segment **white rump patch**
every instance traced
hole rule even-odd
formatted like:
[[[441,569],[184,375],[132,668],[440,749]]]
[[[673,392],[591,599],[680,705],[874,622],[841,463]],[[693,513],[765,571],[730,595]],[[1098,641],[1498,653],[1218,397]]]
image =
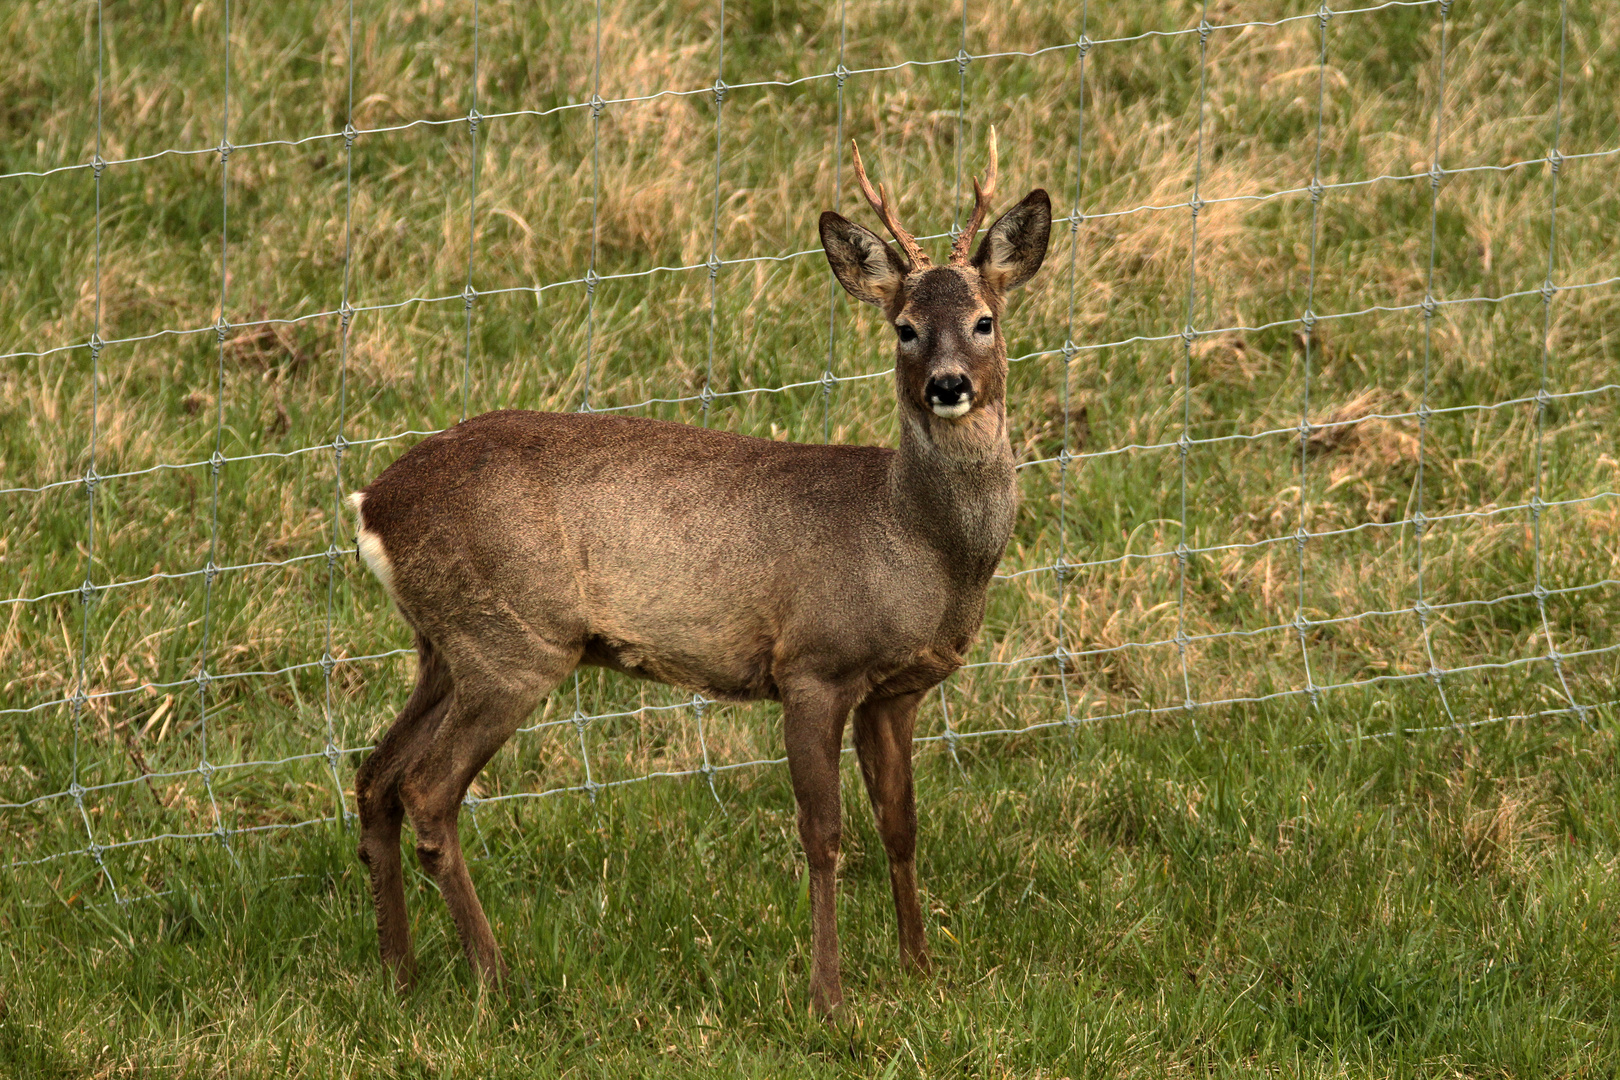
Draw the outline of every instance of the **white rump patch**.
[[[933,403],[931,407],[936,415],[947,418],[958,418],[966,414],[971,408],[971,399],[965,398],[955,403],[948,405],[940,403]]]
[[[358,549],[361,556],[389,593],[393,595],[393,568],[380,536],[365,526],[363,512],[364,492],[355,492],[347,498],[355,513],[358,530]]]

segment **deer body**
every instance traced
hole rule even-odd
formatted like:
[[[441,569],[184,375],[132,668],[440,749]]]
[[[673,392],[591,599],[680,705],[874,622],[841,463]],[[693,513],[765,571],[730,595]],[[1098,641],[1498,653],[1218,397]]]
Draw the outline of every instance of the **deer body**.
[[[1012,528],[1015,499],[1010,445],[988,462],[924,458],[913,450],[783,443],[647,419],[507,411],[479,416],[421,442],[355,497],[366,551],[412,626],[444,651],[465,635],[471,648],[485,648],[486,623],[466,628],[468,609],[525,626],[582,663],[609,667],[725,700],[781,699],[781,685],[805,676],[853,683],[863,697],[878,687],[928,689],[952,670],[982,620],[984,591]],[[927,497],[941,488],[964,492],[944,501]]]
[[[415,692],[357,775],[362,858],[369,866],[383,960],[406,986],[413,964],[400,861],[400,824],[410,816],[422,866],[438,883],[474,969],[493,982],[504,972],[499,952],[468,875],[456,828],[461,800],[480,769],[551,690],[581,664],[605,666],[725,700],[777,699],[811,880],[812,1006],[825,1013],[841,1002],[833,892],[840,835],[838,765],[845,723],[853,710],[856,750],[889,861],[903,959],[918,969],[928,965],[914,864],[916,821],[909,752],[920,697],[954,671],[983,619],[986,589],[1014,525],[1017,489],[1005,410],[1005,347],[997,324],[1004,292],[1034,273],[1044,252],[1051,208],[1038,190],[994,226],[973,263],[932,268],[912,242],[904,261],[875,235],[833,214],[822,215],[822,235],[833,270],[853,295],[880,304],[900,335],[895,376],[902,417],[899,449],[781,443],[647,419],[505,411],[474,417],[415,446],[354,497],[361,551],[415,632],[419,666]],[[871,199],[892,230],[898,229],[880,199]]]

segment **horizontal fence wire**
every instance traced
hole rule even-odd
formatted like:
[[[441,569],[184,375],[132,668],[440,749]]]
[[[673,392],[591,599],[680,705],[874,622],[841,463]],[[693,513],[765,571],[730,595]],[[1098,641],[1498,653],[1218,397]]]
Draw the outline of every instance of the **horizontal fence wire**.
[[[716,77],[712,84],[607,99],[601,98],[602,10],[596,3],[591,98],[548,108],[479,112],[477,96],[480,28],[477,0],[469,0],[473,54],[471,107],[466,116],[421,118],[397,124],[361,128],[355,124],[354,75],[355,20],[351,1],[347,15],[347,91],[344,128],[293,138],[231,143],[231,8],[225,0],[220,75],[225,92],[217,144],[177,148],[123,158],[103,159],[103,124],[105,25],[104,0],[97,0],[96,15],[97,52],[95,149],[89,161],[0,174],[0,181],[24,181],[86,170],[95,184],[95,315],[89,340],[15,348],[0,355],[5,360],[45,359],[83,351],[90,357],[92,398],[86,472],[36,485],[0,487],[0,497],[83,492],[87,501],[81,585],[0,598],[0,611],[75,599],[81,607],[71,681],[38,701],[0,708],[0,717],[24,718],[59,709],[68,715],[73,752],[68,786],[36,796],[0,803],[0,812],[29,813],[71,804],[85,841],[6,864],[11,871],[82,857],[94,865],[113,903],[165,895],[165,889],[139,891],[132,883],[116,881],[105,857],[112,853],[164,842],[216,842],[230,852],[236,839],[349,822],[352,817],[340,768],[372,747],[341,745],[334,719],[334,675],[353,670],[383,670],[415,652],[406,648],[337,656],[333,635],[339,562],[356,554],[342,532],[343,456],[356,449],[436,434],[439,428],[411,428],[355,438],[348,414],[349,335],[355,315],[396,312],[415,305],[464,304],[465,357],[460,388],[463,417],[472,391],[472,338],[479,300],[578,287],[586,292],[583,411],[631,412],[669,405],[700,405],[704,424],[715,401],[818,388],[823,392],[823,428],[830,434],[831,394],[837,385],[887,378],[893,369],[835,373],[836,306],[829,318],[826,359],[807,358],[805,365],[823,368],[816,378],[728,390],[712,389],[720,277],[728,268],[795,261],[819,255],[820,247],[732,258],[720,256],[722,167],[727,131],[723,121],[727,97],[743,91],[769,92],[835,80],[837,91],[837,162],[842,165],[844,90],[849,80],[912,68],[956,67],[958,74],[956,192],[962,194],[962,151],[970,66],[983,61],[1024,59],[1074,53],[1076,66],[1077,124],[1073,146],[1076,179],[1071,212],[1053,220],[1075,234],[1084,223],[1106,220],[1125,222],[1148,213],[1185,213],[1189,257],[1183,320],[1170,320],[1158,332],[1102,341],[1077,341],[1075,294],[1083,279],[1073,243],[1067,273],[1068,306],[1066,340],[1009,359],[1015,364],[1062,358],[1062,452],[1019,462],[1019,470],[1048,469],[1055,473],[1058,508],[1055,560],[996,573],[993,588],[1006,590],[1040,574],[1053,578],[1056,616],[1053,649],[1019,656],[970,660],[963,671],[1004,672],[1007,679],[1051,679],[1062,697],[1060,716],[1021,725],[964,730],[953,727],[942,687],[943,731],[916,736],[917,745],[945,744],[954,755],[958,743],[987,738],[1006,738],[1135,718],[1169,716],[1185,718],[1198,735],[1197,715],[1208,710],[1296,701],[1313,710],[1324,696],[1351,690],[1395,690],[1408,683],[1433,686],[1448,722],[1353,731],[1284,748],[1302,750],[1439,731],[1467,731],[1487,725],[1571,717],[1589,726],[1594,711],[1613,709],[1617,699],[1580,701],[1566,674],[1568,662],[1617,655],[1620,643],[1560,650],[1547,611],[1547,601],[1563,597],[1574,601],[1620,585],[1620,578],[1607,577],[1571,584],[1547,585],[1544,575],[1544,538],[1550,511],[1582,507],[1595,509],[1620,497],[1620,492],[1603,488],[1568,498],[1545,498],[1545,420],[1548,408],[1560,403],[1577,403],[1620,391],[1620,380],[1560,391],[1550,391],[1547,373],[1552,336],[1551,306],[1560,294],[1607,290],[1620,283],[1620,275],[1557,282],[1558,173],[1567,162],[1620,160],[1620,146],[1569,155],[1560,151],[1565,89],[1565,52],[1570,14],[1561,6],[1556,120],[1547,154],[1533,158],[1450,167],[1441,164],[1445,142],[1447,38],[1452,0],[1398,0],[1347,9],[1318,8],[1270,21],[1209,22],[1206,3],[1199,25],[1094,39],[1088,36],[1088,4],[1081,4],[1079,39],[1016,50],[970,53],[967,48],[968,6],[963,0],[961,48],[953,56],[850,69],[844,66],[844,7],[841,1],[837,68],[796,78],[726,83],[725,0],[717,0]],[[477,245],[469,241],[464,290],[456,293],[410,296],[382,303],[352,304],[351,292],[354,239],[354,145],[359,140],[417,129],[466,125],[471,152],[467,179],[469,235],[476,238],[479,209],[478,149],[481,125],[567,113],[588,113],[591,126],[592,221],[589,263],[585,273],[531,285],[481,289],[474,287]],[[1303,342],[1303,385],[1297,424],[1198,437],[1191,432],[1190,394],[1182,392],[1180,434],[1173,440],[1116,444],[1094,449],[1071,449],[1068,366],[1077,356],[1141,344],[1181,342],[1181,387],[1190,387],[1194,345],[1198,340],[1284,329],[1298,330]],[[216,155],[220,163],[219,316],[215,322],[116,338],[102,338],[102,185],[106,170],[128,170],[168,157],[203,157]],[[233,155],[339,141],[344,147],[343,285],[338,307],[305,314],[230,320],[230,164]],[[600,118],[604,109],[665,99],[708,97],[714,104],[714,187],[707,260],[603,275],[596,272],[600,214]],[[1083,210],[1087,63],[1092,50],[1101,46],[1123,46],[1152,39],[1196,38],[1199,64],[1198,141],[1189,197],[1182,201],[1145,203],[1112,209]],[[1439,89],[1432,122],[1433,155],[1428,169],[1329,182],[1321,177],[1330,20],[1346,16],[1370,17],[1392,8],[1431,8],[1441,27],[1436,77]],[[1236,30],[1275,27],[1312,20],[1319,26],[1313,173],[1309,185],[1213,197],[1204,197],[1208,51],[1213,36]],[[101,365],[106,349],[165,339],[211,334],[217,338],[214,452],[204,459],[98,472],[97,392],[103,377]],[[338,324],[339,389],[332,413],[336,435],[331,441],[289,449],[232,455],[225,453],[225,359],[229,334],[267,327],[287,327],[334,319]],[[598,347],[595,300],[598,289],[609,283],[702,271],[709,273],[707,368],[700,393],[647,398],[632,404],[608,405],[591,401],[591,367]],[[577,737],[584,782],[488,795],[468,795],[465,803],[475,823],[480,806],[566,794],[588,795],[657,779],[702,777],[712,783],[717,775],[781,765],[785,757],[758,757],[737,761],[712,761],[704,723],[716,703],[697,693],[685,700],[587,713],[576,676],[573,714],[538,721],[519,730],[524,737],[550,733]],[[1498,295],[1439,296],[1435,294],[1436,221],[1439,192],[1444,179],[1474,174],[1511,173],[1537,166],[1550,167],[1546,278]],[[1422,300],[1319,313],[1313,309],[1318,265],[1319,207],[1332,194],[1384,185],[1416,184],[1430,184],[1430,225],[1427,246],[1428,272]],[[1198,265],[1199,216],[1214,205],[1308,198],[1311,205],[1310,264],[1306,306],[1298,315],[1249,325],[1197,326],[1208,270]],[[210,524],[209,556],[201,568],[96,582],[97,501],[112,483],[190,470],[208,470]],[[308,459],[324,463],[330,453],[335,466],[330,494],[333,518],[328,546],[283,558],[218,564],[221,477],[227,465],[257,461]],[[1542,301],[1538,388],[1534,394],[1436,407],[1429,404],[1433,321],[1444,311],[1475,305],[1497,305],[1534,296]],[[1423,392],[1417,409],[1389,411],[1369,409],[1350,416],[1312,417],[1311,404],[1314,352],[1319,326],[1334,321],[1416,312],[1423,318]],[[1187,460],[1192,449],[1233,446],[1270,440],[1293,452],[1292,440],[1298,440],[1299,482],[1298,507],[1293,530],[1251,540],[1198,544],[1189,525]],[[253,571],[272,571],[307,565],[319,569],[324,559],[326,572],[321,657],[273,668],[229,671],[222,642],[211,636],[215,583]],[[1414,498],[1401,516],[1341,526],[1312,526],[1306,488],[1310,477],[1309,440],[1324,433],[1375,423],[1416,422],[1419,434]],[[1536,420],[1534,475],[1529,499],[1443,512],[1425,510],[1423,448],[1438,417],[1487,414],[1510,409],[1533,409]],[[1070,558],[1081,542],[1071,534],[1070,477],[1082,463],[1127,455],[1160,455],[1177,454],[1179,517],[1162,523],[1175,528],[1177,544],[1099,558]],[[147,584],[201,579],[201,648],[168,679],[139,681],[104,689],[90,689],[92,654],[91,613],[94,605]],[[81,747],[86,739],[85,718],[94,705],[169,691],[196,695],[197,761],[182,768],[139,769],[137,775],[96,783],[82,782]],[[267,685],[320,671],[325,744],[292,754],[231,761],[209,760],[209,726],[221,689],[251,681]],[[1295,618],[1265,625],[1191,632],[1186,618],[1188,569],[1194,559],[1274,548],[1287,552],[1289,544],[1297,558]],[[1417,554],[1416,599],[1408,605],[1309,616],[1310,554],[1321,541],[1391,530],[1414,540]],[[1177,582],[1175,635],[1102,644],[1075,640],[1064,620],[1065,603],[1082,574],[1107,572],[1132,563],[1160,563],[1169,560]],[[1456,601],[1432,601],[1424,582],[1424,545],[1447,525],[1469,522],[1522,526],[1527,517],[1534,540],[1534,584]],[[695,724],[702,761],[701,767],[656,769],[632,776],[595,780],[587,745],[587,732],[597,725],[689,711]],[[1208,642],[1297,636],[1305,674],[1303,685],[1198,699],[1192,690],[1196,665],[1188,649]],[[1309,635],[1331,627],[1379,620],[1416,623],[1426,663],[1416,668],[1336,681],[1315,681]],[[1100,712],[1076,713],[1071,684],[1084,662],[1128,651],[1175,650],[1174,667],[1184,692],[1180,700],[1136,703]],[[121,837],[100,836],[86,800],[164,782],[188,781],[194,777],[204,786],[211,828],[171,830]],[[329,811],[287,821],[241,824],[226,813],[215,785],[302,763],[324,766],[333,787]],[[1540,645],[1531,654],[1450,665],[1439,664],[1431,644],[1432,629],[1444,617],[1531,601],[1537,607]],[[1544,667],[1556,676],[1561,705],[1459,719],[1447,696],[1447,682],[1463,675],[1517,672]],[[65,576],[73,560],[63,551],[54,561]],[[934,241],[957,234],[955,226],[951,231],[918,237]]]

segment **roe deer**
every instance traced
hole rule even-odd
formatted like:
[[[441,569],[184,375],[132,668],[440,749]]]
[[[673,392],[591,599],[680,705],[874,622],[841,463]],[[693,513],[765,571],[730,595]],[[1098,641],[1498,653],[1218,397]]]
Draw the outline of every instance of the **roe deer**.
[[[1038,188],[995,222],[971,258],[968,251],[996,192],[996,145],[992,130],[987,178],[946,265],[935,266],[896,219],[891,199],[869,184],[857,150],[854,163],[865,197],[905,252],[831,211],[820,215],[819,231],[832,271],[850,295],[879,307],[897,333],[895,376],[900,421],[900,448],[780,443],[651,419],[514,411],[485,413],[423,440],[350,499],[358,517],[358,548],[415,633],[418,669],[415,691],[357,774],[361,858],[369,868],[382,959],[405,989],[415,965],[402,890],[401,817],[410,816],[421,866],[438,884],[473,969],[488,983],[500,982],[505,966],[473,887],[458,838],[458,812],[471,781],[545,696],[580,664],[604,666],[725,700],[778,699],[801,839],[807,855],[812,925],[811,1008],[824,1015],[842,1003],[834,904],[840,832],[839,759],[845,722],[853,709],[855,749],[888,860],[903,962],[920,971],[928,966],[914,864],[916,825],[911,756],[914,718],[922,696],[956,669],[983,620],[986,590],[1014,525],[1017,495],[1005,407],[1007,352],[999,321],[1008,293],[1037,273],[1050,232],[1051,200]]]

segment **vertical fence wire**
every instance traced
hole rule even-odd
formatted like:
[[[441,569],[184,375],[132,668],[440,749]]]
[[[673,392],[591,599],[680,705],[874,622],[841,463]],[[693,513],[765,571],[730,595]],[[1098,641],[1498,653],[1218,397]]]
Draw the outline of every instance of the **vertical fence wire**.
[[[724,106],[728,88],[724,80],[726,0],[718,0],[718,43],[717,74],[713,89],[715,112],[715,149],[713,179],[714,183],[708,268],[709,278],[709,318],[706,369],[701,401],[701,422],[706,428],[710,418],[713,372],[718,326],[718,277],[721,265],[718,255],[720,220]],[[704,721],[706,699],[700,694],[694,694],[691,699],[702,758],[701,771],[716,802],[720,801],[715,789]]]
[[[470,106],[467,116],[469,155],[468,247],[466,281],[463,292],[464,316],[464,356],[461,419],[466,420],[470,390],[470,372],[473,349],[472,333],[477,296],[474,281],[477,246],[477,215],[480,150],[478,133],[482,119],[478,106],[480,31],[480,12],[478,0],[472,0],[472,58]],[[478,817],[479,800],[470,786],[463,796],[463,804],[467,809],[484,855],[489,856],[488,843]]]
[[[462,295],[464,303],[464,364],[460,420],[466,420],[470,390],[470,369],[473,349],[472,331],[477,293],[474,286],[475,259],[477,244],[477,211],[480,152],[478,134],[482,117],[478,109],[480,24],[478,0],[472,0],[472,41],[471,104],[467,115],[469,158],[468,247],[466,281]]]
[[[1547,377],[1551,338],[1551,311],[1556,292],[1557,220],[1559,175],[1562,163],[1559,149],[1562,127],[1568,30],[1568,0],[1560,0],[1560,31],[1558,81],[1551,146],[1548,155],[1549,191],[1547,275],[1541,291],[1542,311],[1538,392],[1535,406],[1536,428],[1534,471],[1534,492],[1531,502],[1531,513],[1535,577],[1534,592],[1546,647],[1565,699],[1583,722],[1587,722],[1586,709],[1576,698],[1568,681],[1548,617],[1543,573],[1544,453],[1546,414],[1549,403]]]
[[[332,522],[329,547],[326,554],[327,572],[324,648],[320,663],[322,671],[326,744],[323,751],[334,788],[339,820],[346,824],[350,819],[343,783],[338,771],[341,754],[335,723],[332,679],[336,664],[333,648],[334,609],[343,534],[343,466],[348,387],[348,366],[353,317],[351,302],[353,237],[353,148],[357,137],[354,122],[354,21],[353,0],[348,0],[346,16],[346,41],[347,77],[344,140],[344,241],[339,344],[339,385],[336,430],[332,446],[333,470]],[[465,389],[462,408],[465,414]]]
[[[225,387],[225,362],[230,331],[229,310],[229,161],[233,148],[230,142],[231,7],[229,0],[224,0],[223,55],[224,87],[219,150],[221,206],[219,307],[216,324],[217,356],[214,451],[210,463],[211,485],[209,508],[209,555],[204,574],[201,638],[195,680],[198,697],[199,762],[195,769],[205,787],[214,820],[215,835],[230,851],[230,842],[213,785],[214,765],[209,761],[208,696],[212,678],[209,668],[215,581],[219,573],[219,505],[221,477],[225,463],[223,448]]]
[[[707,352],[704,381],[700,397],[700,423],[707,428],[714,399],[712,389],[718,315],[718,278],[721,267],[718,252],[720,221],[724,106],[728,88],[724,80],[726,7],[724,0],[720,0],[718,8],[718,50],[717,73],[713,89],[715,112],[712,217],[707,265],[709,280],[709,310]]]
[[[958,104],[956,112],[955,173],[953,197],[953,223],[949,232],[953,242],[961,229],[961,204],[963,165],[963,150],[965,139],[965,105],[967,73],[971,58],[966,49],[966,40],[968,20],[968,0],[962,0],[959,48],[956,60],[958,72]],[[945,685],[943,681],[938,687],[943,728],[941,737],[946,741],[953,761],[960,770],[961,764],[958,754],[958,733],[953,729],[950,709],[947,701]],[[898,201],[899,195],[893,197]]]
[[[1310,417],[1312,367],[1316,320],[1315,301],[1321,204],[1325,193],[1321,181],[1322,148],[1325,123],[1325,88],[1327,73],[1328,27],[1333,14],[1324,2],[1318,13],[1319,41],[1317,118],[1314,145],[1311,184],[1310,247],[1305,310],[1301,317],[1302,337],[1302,383],[1299,430],[1299,493],[1296,541],[1298,579],[1294,623],[1300,647],[1308,704],[1314,712],[1319,705],[1319,695],[1311,666],[1308,638],[1311,625],[1306,613],[1307,579],[1307,547],[1310,537],[1308,486],[1310,438],[1312,433]]]
[[[841,211],[841,190],[845,101],[845,86],[848,76],[845,61],[847,35],[847,0],[839,0],[839,39],[837,65],[835,69],[836,85],[836,104],[835,131],[833,143],[834,185],[833,210]],[[837,384],[836,371],[836,336],[840,289],[835,278],[829,271],[827,276],[828,296],[828,336],[827,359],[822,378],[822,435],[824,443],[831,443],[831,430],[830,420],[833,393]]]
[[[602,0],[595,1],[592,92],[589,100],[591,135],[592,202],[589,264],[584,280],[586,292],[586,334],[582,398],[579,411],[588,413],[592,411],[591,398],[595,335],[595,308],[598,285],[597,262],[599,250],[600,196],[600,120],[605,104],[601,96],[602,36]],[[588,753],[586,731],[588,720],[582,705],[581,677],[577,669],[572,675],[575,705],[573,722],[577,732],[582,763],[585,773],[585,787],[594,804],[598,786],[593,778]]]
[[[600,193],[600,122],[605,103],[601,96],[602,30],[602,13],[601,0],[596,0],[595,9],[592,91],[589,103],[591,134],[592,207],[589,263],[583,282],[587,294],[583,384],[582,399],[578,411],[590,413],[595,340],[595,308],[598,285],[597,263],[599,252]]]
[[[1056,568],[1056,628],[1058,683],[1072,748],[1078,748],[1077,723],[1069,687],[1071,660],[1065,621],[1068,578],[1068,486],[1071,461],[1072,413],[1070,390],[1072,367],[1077,351],[1075,339],[1078,283],[1078,255],[1081,225],[1084,220],[1085,109],[1086,65],[1091,46],[1087,34],[1089,27],[1089,0],[1082,0],[1077,56],[1077,87],[1074,197],[1069,217],[1070,251],[1065,342],[1061,351],[1061,375],[1060,406],[1062,413],[1062,442],[1058,462],[1058,556]]]
[[[961,216],[963,165],[967,73],[972,59],[966,48],[968,23],[968,0],[962,0],[959,48],[956,60],[958,72],[958,98],[955,149],[955,159],[953,201],[953,221],[950,232],[953,241],[961,228]]]
[[[94,299],[91,345],[90,424],[87,467],[83,479],[86,498],[86,525],[85,572],[80,591],[80,637],[70,714],[73,732],[69,792],[87,836],[86,851],[100,871],[114,901],[120,900],[118,888],[106,863],[90,817],[84,805],[84,788],[80,781],[83,717],[89,698],[89,662],[91,612],[96,599],[95,566],[96,457],[99,421],[99,375],[100,371],[103,268],[102,236],[103,226],[103,142],[105,23],[104,0],[98,0],[96,24],[97,44],[96,75],[96,123],[93,176],[95,210]]]
[[[1420,623],[1422,643],[1429,666],[1428,673],[1449,723],[1457,723],[1443,683],[1443,673],[1436,661],[1432,643],[1431,608],[1427,601],[1425,588],[1424,545],[1427,532],[1425,514],[1425,462],[1427,438],[1432,418],[1429,402],[1433,345],[1432,324],[1437,311],[1434,299],[1434,278],[1437,244],[1439,195],[1444,176],[1441,157],[1443,143],[1447,50],[1449,39],[1449,10],[1452,0],[1441,0],[1437,99],[1435,111],[1433,147],[1430,162],[1430,223],[1425,293],[1421,311],[1423,322],[1423,356],[1416,471],[1414,488],[1415,508],[1412,518],[1416,560],[1415,575],[1417,598],[1414,609]]]
[[[1182,333],[1183,367],[1181,383],[1182,399],[1182,423],[1178,446],[1179,472],[1179,536],[1177,560],[1179,570],[1176,641],[1184,693],[1182,706],[1190,721],[1195,740],[1202,743],[1190,680],[1187,650],[1190,640],[1186,630],[1186,589],[1189,557],[1187,502],[1187,471],[1190,442],[1193,346],[1196,339],[1198,220],[1204,205],[1200,195],[1203,170],[1205,117],[1207,101],[1207,49],[1211,28],[1207,18],[1209,5],[1204,0],[1198,32],[1199,70],[1199,98],[1197,112],[1197,132],[1192,196],[1189,203],[1190,221],[1188,288],[1185,325]]]

